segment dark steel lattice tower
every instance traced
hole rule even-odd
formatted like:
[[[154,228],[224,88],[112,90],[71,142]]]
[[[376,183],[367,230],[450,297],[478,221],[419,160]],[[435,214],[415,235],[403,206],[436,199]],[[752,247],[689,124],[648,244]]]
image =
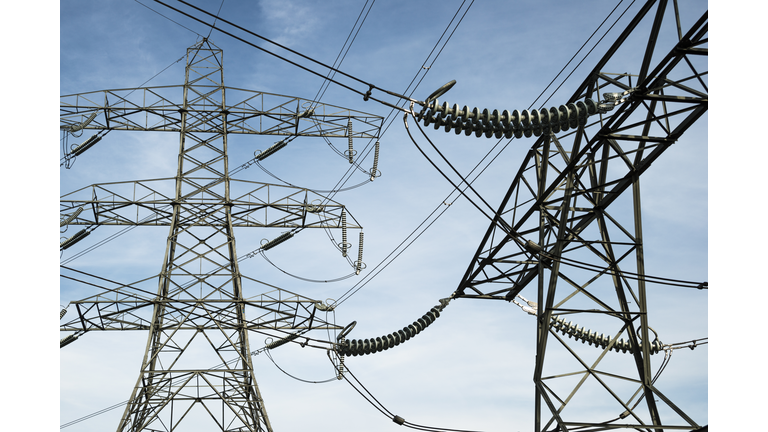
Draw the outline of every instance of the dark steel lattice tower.
[[[610,429],[663,430],[697,430],[700,426],[654,385],[650,358],[663,347],[649,323],[643,244],[640,176],[708,110],[707,66],[708,14],[689,18],[675,2],[649,0],[644,5],[567,102],[559,107],[519,111],[470,109],[432,100],[417,117],[428,125],[485,137],[536,137],[515,176],[453,297],[512,301],[529,285],[538,293],[537,301],[528,303],[537,317],[536,359],[533,377],[536,394],[535,431],[600,430]],[[615,419],[596,421],[589,413],[598,408],[615,411]],[[618,73],[610,68],[630,66],[634,69]]]

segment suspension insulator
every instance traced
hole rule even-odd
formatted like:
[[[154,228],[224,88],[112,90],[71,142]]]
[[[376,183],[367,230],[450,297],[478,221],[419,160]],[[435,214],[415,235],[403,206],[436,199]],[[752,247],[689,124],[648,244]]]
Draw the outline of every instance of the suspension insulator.
[[[371,176],[370,180],[373,181],[377,176],[378,168],[377,170],[379,155],[380,144],[378,140],[377,140],[375,144],[375,150],[374,157],[373,166],[371,169]]]
[[[63,317],[67,312],[67,310],[65,309],[61,309],[60,314],[60,319],[64,318]]]
[[[79,338],[79,335],[75,334],[71,334],[60,340],[60,349],[69,344],[73,342]]]
[[[391,334],[385,336],[387,343],[387,344],[384,349],[387,350],[385,349],[391,348],[397,345],[395,342],[395,339],[393,335]]]
[[[270,343],[266,345],[266,348],[270,350],[274,349],[287,343],[299,337],[299,334],[295,333],[291,334],[286,337]]]
[[[339,354],[339,362],[337,379],[341,380],[343,378],[344,370],[344,364],[345,356],[341,354]],[[344,342],[342,337],[342,343]]]
[[[283,148],[288,144],[288,140],[282,140],[275,143],[271,146],[265,150],[255,155],[256,159],[260,161],[264,159],[273,154],[279,150]]]
[[[99,111],[94,111],[89,117],[89,118],[84,121],[83,122],[69,127],[69,132],[76,132],[84,128],[97,116],[98,112]]]
[[[360,275],[359,274],[362,268],[363,263],[362,259],[363,255],[363,238],[364,236],[362,230],[359,235],[359,243],[358,260],[356,264],[356,274]]]
[[[599,347],[605,349],[611,342],[611,337],[602,333],[598,335],[597,333],[571,322],[566,322],[564,319],[557,316],[552,316],[551,326],[555,331],[559,331],[564,335],[579,340],[583,343],[587,343],[591,346]],[[634,349],[630,341],[625,341],[622,337],[612,345],[611,350],[623,353],[633,353]],[[664,349],[663,343],[656,338],[649,346],[649,350],[650,354],[655,354]]]
[[[354,161],[353,138],[352,123],[351,118],[348,122],[347,130],[348,134],[348,148],[349,146],[348,155],[348,160],[351,165]]]
[[[60,243],[60,250],[64,250],[70,247],[76,243],[83,239],[91,233],[87,229],[83,229],[75,234],[71,237],[67,239]]]
[[[423,316],[401,330],[379,337],[362,340],[343,340],[338,343],[336,349],[340,355],[349,355],[353,356],[370,354],[386,350],[406,341],[415,336],[431,324],[439,315],[441,310],[448,305],[448,301],[441,300],[441,304],[432,308]]]
[[[415,322],[408,326],[411,331],[413,336],[415,336],[420,333],[423,328],[419,326],[417,322]]]
[[[101,136],[97,134],[87,139],[86,141],[77,146],[72,149],[71,153],[73,156],[77,156],[81,154],[90,148],[101,140]]]
[[[83,207],[79,207],[78,209],[66,218],[61,220],[60,223],[60,227],[62,227],[69,224],[83,211]]]
[[[416,322],[421,326],[421,329],[419,330],[423,330],[425,327],[426,329],[427,324],[426,320],[423,319],[423,316],[422,318],[418,318]]]
[[[344,207],[342,207],[341,219],[342,229],[342,242],[340,246],[342,251],[342,257],[347,257],[347,251],[349,243],[347,241],[347,231],[346,216],[346,212]]]
[[[292,230],[287,232],[283,233],[274,239],[264,244],[262,244],[261,249],[265,251],[270,249],[290,239],[294,234]]]
[[[548,109],[544,109],[504,111],[492,110],[475,108],[471,109],[465,106],[461,110],[456,103],[452,107],[446,102],[440,103],[435,99],[416,117],[427,126],[433,123],[436,130],[443,126],[446,132],[453,128],[456,134],[463,132],[468,136],[473,133],[478,137],[483,136],[501,138],[540,136],[544,134],[555,133],[586,125],[587,117],[601,111],[600,106],[590,99]]]

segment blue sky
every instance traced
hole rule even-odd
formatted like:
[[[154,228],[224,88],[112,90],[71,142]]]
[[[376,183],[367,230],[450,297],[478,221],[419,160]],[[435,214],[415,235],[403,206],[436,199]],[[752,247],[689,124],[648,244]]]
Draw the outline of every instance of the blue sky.
[[[375,3],[340,69],[386,90],[404,92],[427,58],[430,68],[413,97],[421,99],[452,78],[458,83],[445,97],[454,104],[501,109],[527,109],[613,8],[616,2],[475,2],[436,61],[430,52],[462,2],[380,2]],[[460,299],[453,302],[428,330],[396,349],[346,361],[351,370],[384,406],[411,422],[429,426],[474,430],[531,430],[532,424],[535,325],[533,319],[509,303]],[[60,5],[59,95],[139,86],[167,67],[146,86],[183,84],[183,62],[176,62],[208,29],[158,4],[143,1],[166,18],[136,2],[80,1]],[[336,310],[336,323],[358,322],[351,338],[379,337],[409,324],[454,291],[487,227],[487,219],[460,197],[416,242]],[[647,274],[686,280],[708,280],[708,127],[706,115],[642,177]],[[381,139],[380,177],[363,187],[335,196],[364,228],[366,270],[373,271],[430,213],[456,197],[451,187],[413,147],[399,114]],[[146,333],[88,334],[60,352],[60,424],[126,400],[136,379],[146,341]],[[338,430],[339,421],[350,430],[390,431],[398,426],[375,410],[342,380],[320,385],[301,383],[283,374],[264,356],[255,357],[259,384],[274,430]],[[363,6],[363,2],[249,2],[225,0],[220,16],[327,64],[333,63]],[[175,173],[176,134],[112,133],[60,174],[60,195],[94,183],[168,177]],[[320,78],[215,31],[210,40],[224,50],[225,85],[312,99],[323,84]],[[70,264],[126,282],[157,274],[164,248],[165,228],[139,228]],[[650,286],[653,308],[651,326],[669,343],[708,337],[708,292]],[[293,184],[329,190],[350,166],[321,140],[303,139],[263,163],[272,173]],[[659,382],[663,392],[701,424],[708,424],[708,347],[676,351]],[[304,232],[268,256],[285,271],[313,279],[334,279],[350,272],[344,261],[327,258],[334,250],[322,233]],[[366,275],[331,284],[308,284],[286,276],[257,256],[242,264],[241,271],[315,299],[338,299]],[[475,185],[495,208],[532,140],[514,140]],[[496,141],[431,130],[427,132],[460,172],[468,173]],[[324,380],[334,375],[323,352],[286,345],[273,353],[280,367],[305,380]],[[390,109],[331,83],[321,102],[386,116]],[[617,34],[613,30],[554,95],[551,87],[545,94],[547,108],[567,98]],[[244,148],[232,149],[230,167],[245,162],[253,150],[266,148],[275,140],[255,137],[236,141]],[[121,408],[68,428],[83,431],[115,428]],[[258,241],[280,232],[243,233],[238,245],[241,256],[258,246]],[[114,232],[102,229],[63,254],[63,260]],[[241,172],[242,180],[277,182],[256,166]],[[680,6],[689,21],[703,8],[703,3],[685,2]],[[65,287],[60,296],[61,305],[84,296]],[[220,2],[196,2],[215,14]],[[366,177],[360,172],[348,184],[361,183]],[[629,68],[635,67],[630,59],[615,66]],[[616,28],[639,8],[635,4]],[[333,144],[343,152],[347,143],[341,140]],[[326,73],[304,60],[304,66]],[[362,84],[349,84],[364,92]]]

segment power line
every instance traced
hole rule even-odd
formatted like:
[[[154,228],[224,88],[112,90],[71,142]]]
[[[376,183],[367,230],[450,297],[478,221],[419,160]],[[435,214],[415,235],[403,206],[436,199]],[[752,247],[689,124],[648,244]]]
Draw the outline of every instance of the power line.
[[[608,19],[623,2],[625,0],[621,0],[608,15],[603,21],[595,30],[590,36],[582,45],[572,57],[561,69],[548,85],[544,88],[538,97],[534,101],[531,105],[531,108],[538,100],[563,72],[568,66],[576,57],[592,38]],[[624,13],[634,4],[634,0],[633,0]],[[548,98],[542,105],[546,103],[550,99]],[[620,15],[619,19],[622,17]],[[622,15],[623,17],[623,12]],[[591,54],[591,49],[590,52]],[[588,56],[589,52],[587,55]]]
[[[144,4],[137,0],[133,0],[137,3],[156,13],[162,17],[170,21],[191,32],[195,34],[201,38],[203,38],[204,37],[200,34],[177,22],[157,11]]]
[[[345,294],[341,296],[337,304],[340,304],[360,290],[366,284],[385,268],[393,261],[419,237],[441,216],[446,211],[448,207],[446,207],[443,211],[438,214],[433,221],[428,224],[421,233],[420,233],[407,245],[390,261],[386,264],[384,266],[381,270],[374,275],[370,276],[370,278],[367,278],[362,281],[351,288]],[[511,138],[503,148],[486,164],[478,174],[472,181],[468,181],[460,174],[454,169],[454,171],[458,174],[461,179],[463,183],[467,185],[464,189],[464,190],[459,190],[453,182],[449,179],[447,177],[442,171],[438,169],[438,173],[439,171],[454,187],[454,189],[443,202],[447,202],[450,198],[454,191],[459,191],[460,196],[466,196],[463,191],[466,190],[473,182],[477,180],[477,179],[496,159],[506,148],[512,141],[512,139]],[[393,254],[412,236],[418,231],[420,227],[421,227],[428,221],[430,217],[435,214],[436,211],[442,207],[442,204],[441,204],[437,206],[437,207],[417,228],[412,231],[410,235],[393,250],[382,262],[386,261]],[[588,56],[591,52],[615,25],[621,18],[632,5],[634,1],[629,6],[622,14],[622,15],[618,17],[614,23],[606,32],[601,39],[596,42],[595,47],[593,47],[587,55]],[[501,138],[497,143],[475,167],[470,173],[469,175],[471,175],[480,165],[487,158],[491,155],[501,142]],[[616,8],[614,8],[597,28],[593,33],[582,46],[583,47],[578,50],[580,51],[584,47],[599,29],[611,15],[612,15]],[[488,217],[488,215],[480,209],[478,205],[474,203],[467,196],[467,198],[470,202],[471,203],[487,217]],[[546,90],[552,83],[549,84],[542,92],[531,105],[532,107],[536,102]],[[560,85],[560,86],[551,93],[553,95],[564,83],[570,77],[570,73]],[[431,161],[417,145],[417,147],[427,159],[437,169],[436,165]],[[567,66],[575,57],[575,55],[573,56],[571,60],[568,61],[565,66],[561,69],[561,73]],[[472,5],[471,3],[470,5],[467,9],[459,22],[460,23],[462,19],[463,21],[464,16],[468,10]],[[559,72],[558,75],[551,81],[553,82],[560,74]],[[373,269],[376,270],[381,264],[381,263],[375,267],[377,268]],[[455,202],[455,200],[459,198],[457,197],[451,202]],[[480,195],[475,192],[478,196]],[[454,15],[454,19],[455,17],[457,15]],[[453,35],[453,32],[450,34]],[[434,64],[434,61],[431,63]],[[454,31],[455,33],[455,29],[454,27]],[[621,3],[620,1],[619,6]],[[423,64],[426,64],[426,60],[425,63]],[[581,63],[580,61],[579,66]],[[548,97],[547,102],[549,99]],[[389,126],[388,124],[387,129]],[[486,205],[488,205],[487,202]],[[458,15],[458,10],[457,13]],[[444,44],[443,47],[445,46]],[[418,88],[418,83],[417,86]]]
[[[407,421],[398,415],[394,414],[390,411],[380,402],[372,394],[357,378],[351,371],[347,365],[345,365],[346,372],[353,378],[354,383],[347,378],[346,374],[341,376],[368,402],[375,408],[387,417],[391,419],[398,424],[413,429],[431,432],[475,432],[463,429],[453,429],[419,425]]]
[[[222,0],[218,11],[217,12],[216,17],[214,20],[214,25],[219,16],[224,3],[224,0]],[[210,36],[213,30],[213,26],[210,30],[208,35],[207,38],[210,38]]]
[[[542,106],[548,102],[552,95],[554,95],[571,76],[586,59],[591,53],[607,35],[618,22],[631,7],[634,3],[634,0],[606,31],[603,35],[595,44],[590,51],[586,53],[584,57],[574,68],[563,81],[551,94],[549,98],[542,103]],[[585,45],[591,39],[594,34],[583,44]],[[607,20],[613,12],[613,9],[606,19]],[[603,25],[602,22],[598,28],[599,29]],[[595,32],[598,30],[596,28]],[[582,49],[580,47],[579,51]],[[571,59],[568,63],[570,63]]]
[[[374,89],[398,98],[411,100],[410,98],[378,87],[363,80],[337,69],[262,36],[222,18],[218,18],[222,22],[248,34],[272,44],[291,53],[327,69],[351,79],[368,87],[368,92],[363,92],[353,88],[334,79],[326,77],[320,73],[257,45],[218,27],[214,24],[210,24],[179,9],[164,3],[159,0],[153,0],[156,2],[205,25],[217,30],[222,33],[240,41],[312,74],[328,80],[353,92],[363,96],[366,101],[369,99],[398,110],[405,111],[401,107],[370,96]],[[177,0],[181,3],[207,15],[213,17],[212,14],[202,9],[190,4],[183,0]]]

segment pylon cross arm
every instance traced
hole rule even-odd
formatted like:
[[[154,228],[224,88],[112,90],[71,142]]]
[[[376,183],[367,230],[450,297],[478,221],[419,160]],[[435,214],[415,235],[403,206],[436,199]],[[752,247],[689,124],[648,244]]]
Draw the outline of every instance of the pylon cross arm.
[[[291,331],[328,330],[341,330],[342,327],[325,321],[317,316],[315,312],[318,301],[309,299],[276,301],[266,298],[260,298],[253,300],[206,300],[202,302],[196,299],[182,300],[140,300],[127,298],[120,300],[91,299],[72,302],[77,314],[59,327],[62,332],[147,330],[151,328],[153,308],[160,303],[164,309],[164,317],[163,328],[175,328],[179,330],[248,330],[259,331],[268,330]],[[246,317],[242,323],[230,316],[234,304],[243,304]]]
[[[222,114],[226,115],[227,133],[289,136],[332,137],[349,138],[349,122],[352,122],[353,138],[373,139],[378,136],[384,119],[376,115],[294,97],[226,87],[204,86],[194,86],[199,89],[209,87],[221,94],[221,90],[226,91],[228,104],[224,104],[208,96],[188,101],[186,105],[174,101],[183,95],[184,85],[127,89],[104,90],[60,96],[60,129],[67,131],[77,131],[85,129],[180,132],[182,128],[182,112],[189,115],[185,129],[189,133],[218,133],[222,131]]]

